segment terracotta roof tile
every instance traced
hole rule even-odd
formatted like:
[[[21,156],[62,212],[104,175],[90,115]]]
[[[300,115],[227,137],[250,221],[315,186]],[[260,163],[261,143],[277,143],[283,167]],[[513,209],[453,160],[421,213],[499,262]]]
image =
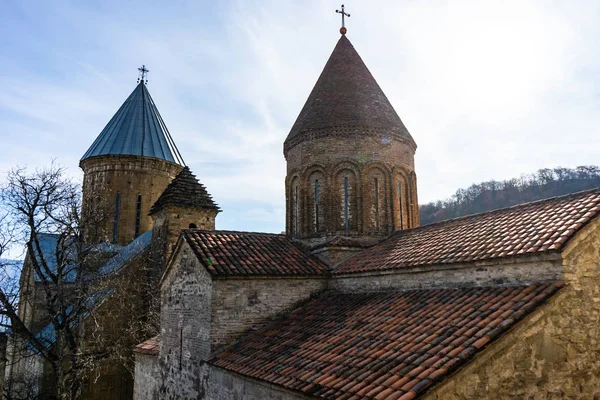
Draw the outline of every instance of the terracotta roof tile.
[[[484,213],[454,219],[399,232],[383,242],[368,249],[342,263],[335,269],[334,274],[393,269],[482,260],[550,251],[559,251],[575,232],[600,213],[600,189],[592,190],[530,203]]]
[[[225,231],[207,231],[195,230],[183,230],[183,237],[191,247],[199,260],[212,275],[219,276],[280,276],[284,275],[303,276],[316,276],[329,274],[327,266],[292,239],[284,235],[260,233]]]
[[[563,283],[537,283],[527,286],[420,290],[351,294],[329,293],[311,301],[282,319],[242,339],[209,360],[213,365],[306,394],[323,398],[408,399],[419,396],[463,365],[492,341],[512,327],[525,313],[515,316],[524,309],[529,313],[563,287]],[[487,320],[478,314],[495,312],[511,302],[513,305],[495,328],[477,327],[478,323]],[[444,339],[445,346],[433,346],[430,342],[433,335]],[[437,316],[442,313],[468,316],[442,320]],[[531,304],[516,299],[523,298],[523,292],[532,295]],[[473,329],[462,329],[473,324]]]
[[[139,353],[153,355],[158,355],[159,350],[160,338],[159,336],[155,336],[139,344],[134,347],[134,352]]]

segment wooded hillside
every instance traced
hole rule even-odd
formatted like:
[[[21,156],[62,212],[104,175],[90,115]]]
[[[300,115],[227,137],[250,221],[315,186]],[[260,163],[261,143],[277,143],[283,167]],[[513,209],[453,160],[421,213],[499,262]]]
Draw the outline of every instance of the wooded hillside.
[[[420,206],[420,220],[422,225],[457,217],[507,207],[518,204],[576,192],[589,189],[600,187],[600,166],[580,166],[573,169],[560,167],[540,169],[535,173],[503,181],[489,181],[472,185],[466,189],[460,189],[452,196],[446,200],[428,203]]]

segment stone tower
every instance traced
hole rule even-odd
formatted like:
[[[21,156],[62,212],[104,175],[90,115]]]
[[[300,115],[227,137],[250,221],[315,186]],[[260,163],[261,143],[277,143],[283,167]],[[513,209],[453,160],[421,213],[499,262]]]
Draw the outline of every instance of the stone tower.
[[[286,230],[288,234],[302,238],[320,237],[331,235],[366,237],[384,236],[398,230],[416,227],[419,223],[416,178],[414,167],[415,142],[383,92],[346,36],[343,33],[284,143],[284,155],[287,161],[286,194]]]
[[[134,90],[103,130],[79,162],[84,173],[83,188],[83,213],[85,221],[91,221],[86,228],[88,240],[93,242],[108,241],[124,245],[142,233],[152,228],[152,219],[148,214],[150,209],[168,185],[183,168],[184,162],[171,137],[146,86],[143,79]]]
[[[153,220],[154,228],[153,239],[162,247],[158,253],[163,258],[163,265],[165,265],[179,236],[182,229],[192,229],[215,230],[215,217],[221,210],[206,189],[191,172],[187,165],[167,187],[152,207],[149,214]]]

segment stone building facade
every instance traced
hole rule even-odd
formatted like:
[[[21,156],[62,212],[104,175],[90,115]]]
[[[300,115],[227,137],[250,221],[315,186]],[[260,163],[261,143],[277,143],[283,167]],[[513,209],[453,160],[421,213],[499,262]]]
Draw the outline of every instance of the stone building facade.
[[[133,323],[158,317],[156,332],[143,331],[144,341],[135,346],[134,380],[125,370],[108,365],[95,384],[88,385],[83,398],[186,399],[364,399],[379,400],[515,398],[600,398],[597,327],[600,308],[597,289],[600,266],[600,189],[564,196],[419,227],[414,141],[344,32],[283,145],[286,162],[286,235],[216,230],[215,218],[221,211],[205,188],[185,166],[142,80],[82,159],[85,211],[100,209],[96,204],[113,202],[109,219],[87,232],[91,240],[115,242],[116,249],[100,267],[113,289],[92,306],[108,335],[124,335]],[[136,290],[116,292],[118,281],[139,283]],[[25,299],[30,306],[23,310],[35,316],[36,299]],[[22,280],[35,288],[30,270]]]
[[[154,397],[166,399],[262,399],[359,398],[381,400],[515,398],[600,398],[596,378],[600,373],[595,357],[600,349],[594,333],[600,310],[595,289],[600,269],[600,189],[419,227],[413,155],[417,146],[345,36],[342,36],[283,147],[288,169],[286,180],[286,235],[183,229],[161,280],[161,334],[136,347],[136,386],[151,389]],[[145,388],[133,393],[136,400],[149,396]]]

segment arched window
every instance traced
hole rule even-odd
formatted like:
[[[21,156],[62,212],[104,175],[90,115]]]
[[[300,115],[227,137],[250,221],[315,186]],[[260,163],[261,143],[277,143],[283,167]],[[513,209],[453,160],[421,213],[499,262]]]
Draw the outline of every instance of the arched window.
[[[115,204],[115,209],[113,227],[113,242],[116,242],[118,239],[118,224],[119,218],[120,198],[120,193],[116,193]]]
[[[374,198],[375,206],[375,230],[378,231],[380,230],[380,205],[379,184],[379,180],[378,178],[374,178],[374,186],[375,194]]]
[[[399,208],[399,228],[403,230],[403,210],[402,189],[402,184],[399,180],[397,183],[397,193]]]
[[[348,232],[349,230],[349,186],[348,177],[344,177],[344,223],[345,231]]]
[[[197,228],[196,224],[192,223],[189,224],[189,229],[197,229]]]
[[[315,225],[315,232],[319,232],[319,180],[315,179],[314,187],[315,191],[314,196],[314,205]]]
[[[299,232],[299,186],[295,184],[294,191],[294,232],[297,236]]]
[[[136,211],[135,232],[135,237],[138,237],[140,233],[140,228],[141,212],[142,198],[141,194],[138,194],[137,198]]]

